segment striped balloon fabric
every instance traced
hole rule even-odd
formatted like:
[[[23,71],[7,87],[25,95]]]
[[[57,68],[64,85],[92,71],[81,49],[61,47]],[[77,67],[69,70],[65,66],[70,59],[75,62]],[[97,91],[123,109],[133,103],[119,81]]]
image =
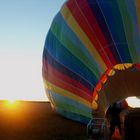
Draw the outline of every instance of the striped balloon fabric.
[[[92,116],[91,114],[91,110],[97,109],[98,105],[96,101],[97,101],[99,96],[92,94],[96,92],[96,88],[100,89],[100,79],[103,84],[106,80],[105,73],[110,72],[115,65],[127,63],[126,65],[138,64],[140,61],[140,1],[138,0],[67,0],[62,7],[58,13],[55,17],[53,21],[45,41],[43,56],[43,76],[46,92],[50,101],[57,112],[68,118],[82,122],[87,123]]]

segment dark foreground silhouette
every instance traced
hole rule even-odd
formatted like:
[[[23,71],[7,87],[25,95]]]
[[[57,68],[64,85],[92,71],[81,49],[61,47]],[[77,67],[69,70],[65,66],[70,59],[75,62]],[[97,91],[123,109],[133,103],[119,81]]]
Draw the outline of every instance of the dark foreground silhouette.
[[[14,107],[8,105],[3,101],[1,101],[0,104],[0,140],[85,140],[86,138],[86,125],[66,119],[56,113],[55,112],[51,107],[50,103],[46,102],[27,102],[23,101],[17,102],[17,103]]]

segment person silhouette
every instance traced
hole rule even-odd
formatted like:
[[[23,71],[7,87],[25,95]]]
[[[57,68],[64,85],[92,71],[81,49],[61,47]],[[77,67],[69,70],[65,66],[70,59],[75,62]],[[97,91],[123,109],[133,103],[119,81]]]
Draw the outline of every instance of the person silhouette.
[[[116,127],[118,128],[118,129],[121,136],[121,124],[120,117],[120,113],[122,110],[122,108],[118,105],[117,105],[116,101],[115,103],[110,104],[108,108],[107,109],[106,113],[106,117],[110,124],[110,128],[109,126],[110,132],[110,140],[114,132]]]

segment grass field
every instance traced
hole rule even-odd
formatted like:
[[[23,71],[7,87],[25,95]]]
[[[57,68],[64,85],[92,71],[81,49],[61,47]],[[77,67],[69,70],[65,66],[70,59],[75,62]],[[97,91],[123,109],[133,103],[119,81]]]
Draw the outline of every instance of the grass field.
[[[66,119],[56,113],[52,109],[49,102],[30,102],[20,101],[14,104],[9,105],[11,104],[4,102],[6,101],[1,101],[0,104],[0,140],[86,140],[86,125]]]

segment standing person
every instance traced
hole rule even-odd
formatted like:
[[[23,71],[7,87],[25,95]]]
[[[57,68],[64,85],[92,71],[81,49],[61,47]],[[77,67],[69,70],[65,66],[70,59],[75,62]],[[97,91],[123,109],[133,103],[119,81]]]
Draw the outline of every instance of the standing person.
[[[110,124],[110,129],[109,127],[110,131],[110,140],[115,130],[115,127],[117,127],[119,131],[119,132],[121,136],[121,126],[120,117],[120,113],[122,110],[122,108],[121,107],[116,104],[118,103],[113,103],[110,105],[109,106],[106,112],[106,117]]]

